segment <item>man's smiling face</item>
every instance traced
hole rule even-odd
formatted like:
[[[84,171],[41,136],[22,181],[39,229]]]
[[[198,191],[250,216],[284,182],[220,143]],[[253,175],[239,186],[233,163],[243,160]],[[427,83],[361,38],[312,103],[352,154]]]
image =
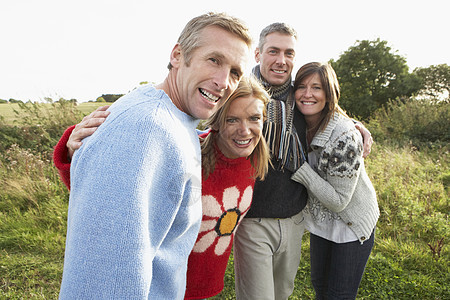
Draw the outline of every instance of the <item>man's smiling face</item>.
[[[174,65],[177,70],[177,96],[174,103],[179,103],[179,108],[186,113],[198,119],[208,119],[222,102],[227,100],[237,87],[247,65],[249,56],[249,49],[246,43],[236,36],[216,26],[210,26],[203,29],[199,47],[193,52],[191,60],[188,65],[184,60],[181,54],[177,55],[181,58]]]
[[[276,32],[274,32],[267,35],[262,49],[257,48],[255,51],[255,56],[256,62],[260,63],[261,74],[267,82],[268,82],[272,85],[281,85],[290,79],[294,64],[296,39],[292,36],[287,34],[283,34]]]

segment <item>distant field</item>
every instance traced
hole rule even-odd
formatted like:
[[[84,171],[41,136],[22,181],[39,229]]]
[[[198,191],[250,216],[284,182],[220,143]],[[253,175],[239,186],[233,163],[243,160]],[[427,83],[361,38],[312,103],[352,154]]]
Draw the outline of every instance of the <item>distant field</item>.
[[[91,102],[83,102],[77,106],[79,110],[85,114],[88,114],[93,111],[98,107],[106,105],[110,105],[113,103],[109,103]]]
[[[9,124],[13,124],[16,119],[18,119],[18,117],[14,111],[15,110],[19,111],[19,104],[13,103],[14,104],[8,103],[3,103],[1,104],[0,105],[0,116],[4,118],[5,123]],[[78,104],[77,108],[84,114],[88,114],[96,109],[96,108],[100,106],[106,105],[109,103],[91,102],[84,102],[79,104]],[[49,104],[43,104],[46,105],[51,105]]]

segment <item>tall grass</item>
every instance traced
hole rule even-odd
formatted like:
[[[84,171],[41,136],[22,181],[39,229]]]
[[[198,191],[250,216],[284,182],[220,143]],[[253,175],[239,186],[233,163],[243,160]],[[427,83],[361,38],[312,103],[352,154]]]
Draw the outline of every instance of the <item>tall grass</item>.
[[[0,167],[0,266],[1,289],[0,299],[56,299],[62,272],[62,264],[67,214],[68,192],[59,179],[57,173],[50,160],[53,147],[67,125],[75,123],[83,116],[72,103],[61,101],[57,103],[43,104],[31,103],[21,104],[15,112],[19,121],[15,125],[0,123],[1,144]]]
[[[381,212],[376,233],[376,242],[360,287],[358,299],[450,299],[449,284],[450,280],[449,186],[450,179],[448,151],[448,140],[441,136],[433,141],[422,140],[404,132],[394,139],[388,136],[402,130],[417,115],[405,113],[406,109],[401,106],[386,112],[384,117],[378,116],[368,125],[376,140],[371,155],[366,160],[366,168],[376,188]],[[80,120],[82,113],[75,106],[64,104],[47,104],[45,113],[34,107],[25,107],[18,111],[23,120],[15,125],[0,123],[0,188],[0,299],[57,299],[62,273],[68,199],[68,192],[59,179],[50,159],[53,146],[66,127]],[[295,291],[290,299],[315,299],[309,276],[309,236],[305,233],[302,246],[302,260],[297,274]],[[231,257],[225,278],[225,290],[214,299],[235,299],[234,288],[233,259]],[[399,124],[392,125],[396,113],[405,119]]]
[[[55,170],[50,161],[40,155],[14,145],[3,154],[0,161],[0,183],[1,187],[0,200],[0,275],[1,284],[0,299],[56,299],[58,292],[61,275],[67,213],[68,193],[57,177]]]

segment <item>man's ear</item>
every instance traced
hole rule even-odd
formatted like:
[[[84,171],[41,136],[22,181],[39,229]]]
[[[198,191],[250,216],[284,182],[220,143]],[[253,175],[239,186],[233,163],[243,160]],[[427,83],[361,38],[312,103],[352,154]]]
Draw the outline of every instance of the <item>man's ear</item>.
[[[170,57],[170,62],[173,67],[178,68],[180,65],[182,61],[182,57],[183,57],[181,49],[180,44],[177,43],[171,52]]]
[[[255,50],[255,59],[256,63],[260,63],[260,49],[257,47]]]

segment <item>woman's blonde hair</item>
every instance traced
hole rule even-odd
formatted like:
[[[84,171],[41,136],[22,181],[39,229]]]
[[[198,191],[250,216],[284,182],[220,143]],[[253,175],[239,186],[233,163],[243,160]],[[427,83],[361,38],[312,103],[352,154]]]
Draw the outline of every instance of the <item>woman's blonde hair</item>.
[[[220,136],[219,132],[226,126],[226,121],[228,112],[232,103],[240,98],[252,96],[264,103],[263,115],[264,121],[266,118],[266,108],[270,99],[269,95],[263,87],[255,77],[252,75],[250,76],[244,76],[241,80],[236,90],[222,106],[205,122],[205,126],[211,128],[212,132],[205,138],[201,140],[202,164],[203,175],[205,179],[214,171],[216,162],[216,148],[215,150],[216,141]],[[260,139],[254,150],[249,157],[254,171],[254,178],[264,179],[268,169],[270,154],[265,140],[261,133]]]
[[[334,114],[336,112],[348,117],[344,110],[337,104],[340,96],[340,86],[335,71],[329,63],[312,62],[304,65],[297,72],[294,83],[294,91],[296,91],[303,80],[314,74],[318,74],[320,78],[322,87],[324,89],[326,97],[326,103],[324,109],[322,110],[320,120],[318,126],[318,132],[323,131]]]

